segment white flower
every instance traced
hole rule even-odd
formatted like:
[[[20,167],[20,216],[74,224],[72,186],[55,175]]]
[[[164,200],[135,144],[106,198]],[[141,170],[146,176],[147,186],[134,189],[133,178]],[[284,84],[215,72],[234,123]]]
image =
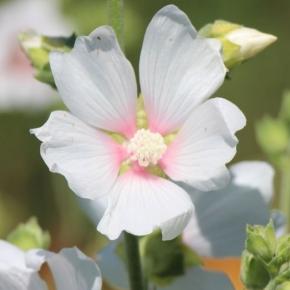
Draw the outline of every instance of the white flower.
[[[68,35],[71,30],[68,25],[60,15],[56,0],[14,0],[0,5],[0,36],[2,43],[6,43],[0,47],[0,111],[13,110],[13,109],[28,110],[41,109],[50,105],[57,100],[56,94],[50,87],[35,80],[33,76],[33,71],[29,62],[21,49],[17,39],[18,34],[23,31],[32,29],[41,34],[53,36]]]
[[[249,59],[259,53],[271,44],[277,40],[277,37],[273,35],[261,32],[255,29],[241,26],[241,27],[234,30],[229,33],[224,37],[236,45],[240,46],[240,52],[243,60]]]
[[[185,14],[172,4],[160,10],[153,18],[146,31],[140,61],[140,80],[148,126],[137,129],[136,115],[137,87],[133,69],[121,50],[112,29],[105,26],[98,28],[87,37],[79,37],[70,53],[51,53],[50,63],[55,81],[62,99],[71,112],[59,111],[53,112],[44,126],[31,131],[42,141],[41,155],[51,171],[63,174],[74,192],[83,198],[108,200],[104,214],[97,229],[111,239],[116,239],[123,230],[136,235],[145,235],[150,233],[156,228],[161,228],[164,239],[171,239],[180,234],[186,225],[193,211],[193,205],[186,191],[167,179],[184,182],[200,190],[211,190],[227,185],[230,177],[225,165],[235,156],[237,141],[235,132],[245,126],[245,117],[237,107],[227,100],[220,98],[208,99],[223,83],[226,72],[220,53],[208,40],[199,38],[196,31]],[[115,132],[123,137],[117,139],[107,132]]]
[[[196,211],[182,235],[184,243],[203,257],[213,259],[217,262],[215,267],[208,265],[206,258],[204,261],[204,268],[194,267],[189,268],[184,275],[177,277],[173,283],[161,289],[168,290],[187,290],[192,289],[192,285],[196,285],[195,288],[199,290],[218,289],[216,290],[234,289],[225,274],[212,271],[226,271],[222,268],[218,269],[218,265],[222,265],[228,259],[239,258],[243,250],[246,236],[245,231],[247,224],[267,224],[270,218],[269,203],[273,195],[273,184],[274,170],[268,163],[259,161],[244,161],[235,164],[230,167],[230,171],[232,175],[231,183],[224,189],[212,192],[203,193],[195,190],[187,186],[185,188],[190,194],[196,206]],[[125,265],[118,256],[115,251],[115,245],[110,245],[101,252],[99,264],[102,268],[104,278],[114,286],[124,289],[128,289],[129,287],[126,277],[126,270]],[[90,212],[93,221],[98,220],[98,216],[93,215],[100,205],[93,202],[86,202],[85,207]],[[234,276],[235,271],[231,267],[231,273],[233,282],[239,281],[239,274]],[[276,229],[280,235],[281,228],[279,227]],[[274,216],[279,219],[282,216]]]
[[[45,282],[43,281],[38,272],[43,263],[47,262],[53,277],[56,286],[56,290],[101,290],[102,283],[101,276],[99,269],[95,262],[86,256],[76,248],[70,248],[61,250],[58,254],[42,250],[33,250],[26,253],[13,245],[7,242],[0,240],[0,290],[47,290],[48,288]]]
[[[231,183],[224,189],[212,192],[203,193],[195,190],[187,186],[185,189],[190,192],[193,200],[196,205],[196,211],[183,233],[183,242],[199,254],[208,257],[239,257],[244,249],[244,244],[246,237],[245,229],[247,224],[268,224],[270,216],[269,204],[273,195],[273,184],[274,170],[268,163],[260,161],[245,161],[234,164],[229,168],[232,175]]]

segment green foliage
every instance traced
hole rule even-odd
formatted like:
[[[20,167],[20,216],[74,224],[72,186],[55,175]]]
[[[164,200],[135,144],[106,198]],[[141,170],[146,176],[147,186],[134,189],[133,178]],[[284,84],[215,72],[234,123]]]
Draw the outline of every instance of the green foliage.
[[[271,222],[266,226],[248,226],[247,230],[246,249],[243,253],[242,257],[241,272],[241,279],[248,290],[258,290],[262,289],[269,290],[288,289],[290,280],[290,235],[287,235],[280,238],[276,238],[273,223]]]
[[[268,154],[272,156],[277,156],[278,154],[282,154],[287,149],[289,140],[289,134],[287,126],[283,120],[277,119],[272,118],[268,116],[266,116],[258,122],[256,126],[256,134],[257,140],[262,149]]]
[[[183,244],[180,238],[176,238],[172,240],[168,241],[162,241],[161,233],[157,231],[152,234],[144,237],[143,237],[140,242],[142,262],[144,270],[148,278],[152,281],[159,285],[165,285],[170,282],[176,277],[184,274],[187,267],[200,265],[201,261],[200,257],[194,252]]]
[[[18,225],[15,230],[12,231],[7,237],[7,241],[8,241],[13,244],[26,251],[27,250],[39,248],[48,249],[50,245],[51,240],[50,235],[47,231],[43,231],[39,225],[37,219],[33,217],[26,222],[26,223]]]
[[[143,237],[139,240],[141,260],[143,269],[146,277],[148,280],[161,287],[169,284],[178,276],[184,275],[187,268],[201,265],[203,260],[193,251],[185,245],[182,242],[181,238],[179,237],[169,241],[162,241],[162,237],[160,231],[156,231],[151,234]],[[127,265],[124,244],[120,243],[116,249],[117,254]]]

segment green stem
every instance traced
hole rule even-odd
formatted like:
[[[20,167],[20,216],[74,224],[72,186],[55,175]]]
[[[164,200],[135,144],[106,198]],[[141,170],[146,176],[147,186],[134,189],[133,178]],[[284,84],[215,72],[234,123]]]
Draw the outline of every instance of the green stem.
[[[129,275],[130,287],[131,290],[145,290],[144,287],[144,282],[142,273],[142,269],[140,256],[139,247],[139,242],[137,237],[131,234],[125,232],[124,234],[125,242],[125,247],[127,255],[127,263]]]
[[[286,215],[287,227],[288,232],[290,232],[290,168],[289,164],[285,164],[282,169],[281,172],[281,184],[279,201],[280,205],[280,208],[285,215]]]
[[[120,44],[121,47],[124,51],[124,0],[107,0],[108,8],[109,23],[113,28],[116,34]]]

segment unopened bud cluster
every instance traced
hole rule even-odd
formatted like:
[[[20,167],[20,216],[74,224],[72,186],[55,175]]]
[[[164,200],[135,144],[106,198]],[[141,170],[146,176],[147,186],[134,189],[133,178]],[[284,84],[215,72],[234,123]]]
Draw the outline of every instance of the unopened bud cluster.
[[[246,248],[242,256],[241,275],[241,279],[248,290],[260,289],[271,290],[290,290],[289,285],[290,287],[290,235],[287,235],[280,238],[276,238],[274,227],[271,221],[266,227],[260,226],[248,226],[247,231]]]

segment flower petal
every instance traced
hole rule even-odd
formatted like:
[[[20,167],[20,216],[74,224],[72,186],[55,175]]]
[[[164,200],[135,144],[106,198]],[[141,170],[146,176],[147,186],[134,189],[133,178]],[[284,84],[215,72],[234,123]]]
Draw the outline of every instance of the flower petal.
[[[268,163],[260,161],[244,161],[235,164],[231,166],[231,172],[233,176],[233,183],[237,185],[257,189],[265,200],[265,202],[269,203],[273,197],[274,185],[273,181],[274,175],[274,170],[272,166]]]
[[[52,112],[47,122],[40,128],[31,130],[31,133],[35,134],[38,139],[43,142],[41,146],[41,153],[42,157],[51,171],[64,175],[71,189],[79,196],[92,199],[105,194],[110,190],[117,176],[122,156],[122,150],[120,146],[107,136],[101,132],[87,125],[69,113],[64,111],[56,111]]]
[[[166,287],[161,289],[168,290],[189,290],[193,289],[198,290],[207,290],[211,289],[222,290],[235,290],[229,279],[225,274],[217,272],[207,271],[199,267],[192,267],[186,271],[185,275],[178,277],[173,283]],[[194,289],[193,287],[194,284]]]
[[[93,260],[86,256],[80,251],[76,248],[67,248],[62,250],[57,254],[48,251],[42,250],[33,251],[28,254],[27,259],[29,264],[34,265],[38,270],[42,263],[47,262],[49,266],[52,273],[57,290],[68,290],[66,289],[75,290],[85,289],[88,290],[100,290],[102,285],[102,281],[100,271],[97,265]]]
[[[37,272],[30,268],[26,266],[25,260],[25,256],[24,252],[15,246],[5,241],[0,240],[0,290],[45,290],[48,288],[46,286],[39,276]]]
[[[171,182],[165,179],[142,172],[129,171],[119,177],[112,190],[108,206],[104,215],[98,226],[98,230],[112,239],[118,238],[122,231],[126,231],[135,235],[145,235],[149,234],[157,228],[161,228],[162,234],[164,240],[172,239],[180,234],[189,220],[193,210],[193,205],[188,195],[182,188]]]
[[[118,256],[117,252],[117,248],[119,244],[119,240],[109,243],[98,255],[97,260],[99,265],[102,270],[103,277],[109,284],[113,289],[117,288],[118,289],[130,289],[128,278],[128,270],[123,260]]]
[[[125,57],[120,48],[115,35],[110,27],[103,26],[96,29],[88,37],[78,37],[72,51],[68,53],[63,53],[55,52],[50,55],[50,63],[54,78],[59,92],[65,104],[71,112],[82,120],[95,127],[111,131],[120,132],[127,136],[131,136],[135,130],[136,103],[137,91],[135,76],[132,66]]]
[[[8,268],[11,267],[26,268],[25,263],[25,257],[24,252],[17,247],[3,240],[0,240],[0,263],[1,267],[4,266]]]
[[[192,187],[184,185],[182,186],[190,195],[196,207],[196,211],[183,234],[183,241],[189,246],[201,255],[206,256],[222,257],[231,256],[239,257],[244,249],[244,242],[246,238],[245,228],[247,224],[261,224],[266,225],[270,218],[270,212],[262,193],[264,187],[256,187],[256,183],[244,183],[236,182],[235,171],[238,177],[238,164],[230,167],[230,173],[234,176],[231,182],[227,187],[217,191],[209,192],[198,192]],[[272,176],[266,173],[264,177],[257,175],[257,168],[256,163],[260,163],[260,168],[266,165],[259,162],[249,162],[247,169],[249,173],[248,177],[252,174],[252,176],[260,179],[267,184],[273,183]]]
[[[0,290],[47,290],[48,288],[37,273],[30,270],[25,270],[21,268],[16,268],[4,269],[4,270],[0,268]]]
[[[226,72],[221,55],[215,46],[206,39],[200,38],[186,15],[174,5],[168,5],[160,10],[153,18],[148,27],[145,36],[142,49],[140,63],[140,76],[141,90],[144,97],[145,107],[149,119],[150,129],[164,134],[179,128],[189,116],[195,106],[212,95],[220,86],[223,82]]]
[[[160,164],[168,176],[175,181],[181,181],[189,184],[200,190],[206,191],[216,189],[227,185],[230,179],[229,173],[224,165],[234,157],[236,151],[237,139],[233,134],[245,125],[245,118],[241,111],[233,104],[226,100],[219,98],[209,100],[196,108],[181,129],[163,157]]]

